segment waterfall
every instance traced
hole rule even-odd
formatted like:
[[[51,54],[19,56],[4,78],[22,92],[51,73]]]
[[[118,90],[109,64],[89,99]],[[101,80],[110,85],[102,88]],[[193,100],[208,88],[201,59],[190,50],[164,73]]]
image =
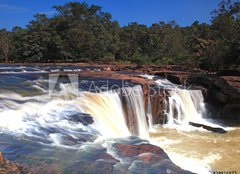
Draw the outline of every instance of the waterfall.
[[[177,123],[178,124],[187,124],[191,121],[192,122],[197,122],[201,120],[202,118],[202,109],[203,99],[202,92],[199,90],[194,90],[176,89],[178,90],[169,91],[169,95],[168,99],[169,101],[168,105],[167,122],[169,124]]]
[[[90,114],[94,119],[95,121],[94,126],[98,130],[99,130],[103,137],[105,138],[120,137],[129,136],[131,135],[125,122],[125,116],[123,110],[121,106],[121,101],[119,96],[117,92],[107,91],[109,92],[97,93],[92,93],[88,92],[84,93],[77,99],[79,108],[83,111],[82,112]]]
[[[182,87],[176,85],[165,79],[158,79],[155,81],[158,87],[158,90],[155,95],[148,96],[148,98],[146,110],[147,114],[151,116],[151,121],[153,125],[156,124],[187,124],[190,122],[202,122],[204,114],[206,114],[203,95],[201,90],[192,90],[182,89]],[[145,74],[144,78],[153,79],[153,76],[146,76]],[[150,124],[150,128],[152,127]]]
[[[142,88],[141,86],[137,86],[130,88],[131,87],[126,88],[122,88],[120,94],[122,99],[126,117],[125,117],[129,128],[133,135],[138,135],[143,138],[148,138],[149,136],[147,122],[147,116],[145,111],[144,98]]]
[[[83,95],[83,97],[79,101],[80,105],[84,112],[90,114],[95,119],[97,123],[96,125],[101,132],[105,137],[120,137],[132,135],[140,136],[142,138],[147,138],[149,137],[147,121],[147,117],[146,117],[143,93],[141,86],[136,86],[134,87],[128,87],[122,88],[116,91],[109,91],[102,93],[97,94],[95,93],[87,93]]]
[[[62,140],[66,136],[76,137],[83,133],[85,138],[85,134],[95,134],[96,130],[103,138],[112,138],[125,137],[133,135],[146,139],[149,137],[148,132],[147,119],[145,111],[145,107],[143,93],[141,86],[124,88],[113,91],[108,91],[100,93],[82,92],[78,94],[67,84],[61,84],[61,91],[66,91],[55,94],[49,101],[48,94],[44,94],[32,97],[17,97],[13,94],[4,97],[6,101],[12,95],[17,99],[22,100],[27,102],[15,102],[11,100],[11,107],[6,102],[6,105],[0,105],[2,112],[0,112],[0,132],[11,132],[20,134],[24,134],[28,136],[41,138],[41,132],[44,132],[46,139],[56,144],[61,144]],[[78,121],[84,114],[89,114],[93,119],[95,121],[87,126]],[[14,122],[10,121],[12,120],[17,120]]]
[[[13,94],[1,97],[6,101],[4,105],[0,105],[2,111],[0,114],[0,130],[14,132],[31,136],[37,136],[43,129],[46,130],[46,138],[50,140],[52,139],[56,140],[56,135],[61,137],[63,133],[76,137],[80,128],[90,134],[95,133],[95,130],[105,138],[109,138],[124,137],[134,135],[145,139],[149,139],[149,130],[156,124],[166,123],[171,124],[175,123],[180,124],[188,124],[189,121],[196,122],[201,119],[204,112],[203,97],[200,90],[186,90],[178,88],[170,82],[164,79],[156,81],[160,91],[153,95],[144,95],[143,90],[141,86],[129,87],[125,87],[117,90],[98,93],[94,93],[83,91],[77,94],[70,84],[60,84],[60,90],[49,99],[46,91],[37,96],[22,97],[21,95],[17,96]],[[89,114],[95,120],[92,124],[88,126],[83,125],[77,121],[78,117],[85,114]],[[12,122],[9,120],[16,120],[17,123]],[[10,96],[13,95],[14,101]]]

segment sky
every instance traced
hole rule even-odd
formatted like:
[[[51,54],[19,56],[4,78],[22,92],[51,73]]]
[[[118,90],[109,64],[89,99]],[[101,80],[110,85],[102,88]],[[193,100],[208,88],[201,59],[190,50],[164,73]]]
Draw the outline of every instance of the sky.
[[[150,26],[152,23],[156,23],[160,21],[168,22],[174,20],[181,26],[187,26],[192,24],[196,20],[202,23],[209,23],[211,19],[211,12],[216,9],[220,1],[221,0],[84,0],[89,4],[94,4],[103,7],[103,11],[112,13],[113,19],[118,21],[121,26],[127,25],[132,22],[136,22]],[[18,26],[25,27],[29,21],[33,19],[34,14],[39,13],[46,13],[49,17],[53,16],[55,12],[52,6],[57,5],[62,5],[65,3],[73,1],[74,0],[0,0],[0,28],[6,28],[9,30],[11,30],[13,26]],[[76,1],[83,2],[83,0],[78,0]]]

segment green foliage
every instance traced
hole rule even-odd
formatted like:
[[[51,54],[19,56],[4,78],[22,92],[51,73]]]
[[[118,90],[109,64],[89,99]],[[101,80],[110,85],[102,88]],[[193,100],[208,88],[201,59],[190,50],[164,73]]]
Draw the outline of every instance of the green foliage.
[[[142,66],[143,64],[147,64],[151,63],[149,57],[148,56],[138,52],[136,52],[132,55],[131,59],[131,63],[136,63],[138,67]]]
[[[85,61],[90,62],[94,61],[101,62],[130,62],[135,63],[139,66],[150,63],[162,65],[178,64],[215,70],[220,70],[235,67],[240,64],[240,1],[223,0],[217,9],[213,11],[211,24],[201,24],[197,21],[190,26],[186,27],[179,27],[174,20],[168,23],[162,22],[152,24],[150,27],[136,23],[130,23],[128,26],[120,27],[117,21],[112,20],[111,14],[102,11],[101,7],[94,5],[89,6],[87,3],[71,2],[61,6],[53,6],[57,12],[55,16],[50,18],[43,14],[36,14],[34,20],[30,21],[26,29],[18,27],[14,27],[12,31],[0,30],[0,59],[7,62],[9,60],[16,62],[81,62]]]
[[[4,60],[7,64],[9,56],[10,52],[11,42],[11,36],[9,32],[4,29],[0,30],[0,59]]]

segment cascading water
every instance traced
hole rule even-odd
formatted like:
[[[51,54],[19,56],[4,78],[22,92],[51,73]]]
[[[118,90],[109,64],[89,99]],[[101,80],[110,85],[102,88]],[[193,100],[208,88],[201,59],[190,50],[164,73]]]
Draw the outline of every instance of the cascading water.
[[[176,85],[165,79],[159,79],[155,81],[159,89],[155,96],[149,97],[147,104],[147,112],[151,117],[155,118],[152,124],[170,124],[168,125],[176,124],[187,125],[191,122],[203,122],[203,117],[205,113],[204,98],[201,90],[192,90],[182,89],[182,87]],[[154,79],[154,76],[150,76],[144,75],[143,77],[150,79]]]
[[[125,118],[123,110],[121,106],[121,101],[119,97],[118,93],[110,91],[102,93],[96,94],[98,93],[83,93],[81,97],[76,100],[77,104],[82,111],[89,114],[93,117],[95,121],[94,125],[100,132],[104,138],[122,137],[126,136],[130,136],[130,133],[127,126],[125,122]]]
[[[78,95],[71,87],[71,85],[67,85],[60,84],[61,90],[57,95],[53,95],[51,101],[48,101],[48,94],[31,97],[23,97],[17,94],[8,94],[8,96],[13,96],[14,101],[8,97],[8,101],[4,101],[4,106],[0,106],[3,108],[0,114],[0,130],[4,132],[13,132],[30,136],[39,136],[38,133],[44,130],[54,129],[57,131],[50,131],[46,136],[48,140],[59,145],[61,144],[62,130],[66,128],[70,136],[76,137],[75,133],[79,128],[83,129],[90,134],[97,130],[103,138],[111,138],[124,137],[132,135],[136,135],[144,138],[148,138],[148,130],[146,120],[146,116],[144,108],[143,96],[141,86],[137,86],[132,88],[125,88],[115,91],[108,91],[100,93],[82,92]],[[84,127],[81,122],[74,122],[71,120],[78,120],[73,117],[80,117],[77,115],[90,114],[94,120],[93,124]],[[127,107],[124,107],[123,103],[123,97]],[[22,101],[26,101],[24,103],[18,104]],[[10,121],[14,118],[15,122]],[[11,106],[7,103],[11,102]]]
[[[190,150],[199,147],[200,143],[205,143],[206,137],[211,136],[208,140],[210,145],[216,146],[211,139],[219,137],[205,132],[204,134],[200,129],[196,128],[198,131],[182,132],[177,124],[183,125],[182,127],[192,128],[195,130],[195,127],[188,126],[189,122],[204,123],[203,117],[205,113],[203,96],[201,90],[187,90],[177,86],[164,79],[156,80],[157,87],[160,91],[157,95],[151,96],[143,95],[143,90],[141,86],[127,87],[112,91],[107,91],[99,93],[86,92],[85,88],[78,93],[65,83],[60,83],[59,88],[60,92],[49,99],[49,97],[46,85],[49,82],[42,76],[36,80],[32,80],[33,76],[22,84],[25,74],[22,79],[20,75],[10,80],[2,78],[0,84],[0,135],[0,143],[10,143],[1,148],[0,145],[0,150],[9,155],[10,161],[12,155],[16,155],[18,160],[27,159],[29,149],[36,147],[34,151],[33,157],[38,157],[42,152],[44,157],[49,157],[48,151],[50,148],[57,148],[53,155],[54,159],[59,150],[56,146],[66,147],[68,154],[70,148],[81,152],[81,155],[69,155],[67,161],[79,160],[79,156],[82,158],[89,158],[85,148],[90,144],[97,150],[103,151],[105,150],[98,147],[96,139],[101,138],[110,140],[113,138],[128,137],[132,135],[145,139],[149,139],[151,143],[158,145],[168,152],[170,159],[185,169],[193,170],[185,166],[192,161],[184,162],[182,156],[189,154],[184,159],[192,158]],[[212,158],[209,163],[221,157],[221,155],[213,156],[203,151],[201,158],[205,155]],[[154,124],[168,123],[164,126],[155,127]],[[96,156],[90,147],[88,151],[92,156]],[[149,134],[149,128],[154,130]],[[180,143],[183,146],[173,146]],[[153,78],[153,76],[146,76],[146,78]],[[198,142],[191,146],[194,141]],[[208,167],[204,172],[210,170]],[[198,138],[194,139],[197,133]],[[170,125],[174,125],[174,130]],[[13,137],[18,137],[15,139],[10,139]],[[107,151],[112,151],[108,147]],[[189,144],[185,144],[187,140]],[[32,146],[32,142],[36,143]],[[181,152],[185,148],[185,152]]]
[[[173,91],[169,91],[169,95],[171,95],[168,97],[169,103],[169,111],[167,115],[168,119],[168,124],[174,124],[172,123],[183,124],[187,124],[191,121],[192,122],[198,122],[202,120],[202,114],[201,105],[202,105],[204,101],[203,102],[202,92],[199,90],[193,90],[177,89]]]
[[[126,119],[128,124],[130,128],[130,130],[133,130],[133,135],[137,135],[141,137],[141,138],[148,139],[149,137],[146,113],[145,112],[144,100],[143,93],[141,86],[136,86],[132,88],[122,88],[120,93],[121,95],[122,101],[125,101],[125,107]]]

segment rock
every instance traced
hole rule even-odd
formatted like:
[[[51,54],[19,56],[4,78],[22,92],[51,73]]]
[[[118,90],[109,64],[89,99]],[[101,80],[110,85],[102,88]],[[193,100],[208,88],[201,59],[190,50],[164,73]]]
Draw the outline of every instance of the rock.
[[[221,114],[223,118],[229,118],[233,119],[237,120],[236,119],[240,120],[240,103],[233,103],[231,104],[232,103],[228,104],[225,105]]]
[[[210,112],[212,113],[211,117],[221,119],[227,119],[240,118],[240,107],[235,107],[236,104],[240,103],[240,77],[236,76],[218,76],[214,74],[209,74],[197,73],[193,73],[178,71],[162,71],[158,72],[154,72],[155,75],[163,76],[172,82],[178,84],[189,86],[196,86],[203,91],[204,96],[205,100],[209,105]],[[234,108],[233,110],[229,110],[228,108]]]
[[[63,173],[69,173],[73,174],[82,173],[90,173],[105,174],[109,174],[113,173],[114,167],[114,165],[120,162],[120,161],[114,158],[109,154],[103,151],[102,153],[98,153],[90,158],[88,159],[83,159],[66,168]]]
[[[151,164],[156,163],[161,160],[161,156],[157,155],[158,154],[148,153],[144,153],[142,154],[141,154],[136,157],[137,159],[142,161],[147,164]]]
[[[71,166],[66,168],[63,173],[76,174],[112,174],[113,172],[115,163],[110,162],[106,162],[99,160],[94,162],[86,160],[80,160],[80,161]]]
[[[135,157],[141,154],[146,153],[151,153],[159,155],[160,158],[161,156],[161,159],[169,159],[169,157],[167,155],[160,147],[149,144],[134,145],[130,144],[115,144],[114,147],[116,149],[116,153],[121,156],[128,157]]]
[[[215,93],[216,93],[214,98],[218,100],[218,101],[222,103],[226,103],[228,100],[228,96],[221,92],[216,91]]]
[[[0,151],[0,174],[33,174],[35,173],[31,172],[26,168],[21,166],[9,161],[3,159],[2,153]]]
[[[3,157],[1,151],[0,153],[0,163],[4,162],[3,161]]]
[[[113,145],[113,146],[117,155],[128,165],[123,166],[121,172],[119,173],[134,173],[139,174],[144,173],[149,174],[154,173],[158,174],[167,173],[175,173],[190,174],[191,172],[184,170],[177,166],[170,160],[168,156],[160,147],[149,144],[121,144],[117,143]],[[124,170],[125,167],[125,172]]]
[[[223,79],[231,86],[235,88],[240,89],[240,76],[222,76]]]
[[[189,84],[198,85],[203,86],[207,91],[205,98],[206,103],[210,104],[215,109],[210,112],[213,112],[212,117],[220,119],[225,119],[240,118],[240,107],[234,107],[234,109],[233,110],[229,110],[230,105],[235,105],[240,102],[240,89],[232,84],[230,81],[240,79],[239,77],[230,78],[215,76],[217,75],[203,75],[197,74],[199,75],[191,75],[187,80]]]
[[[165,96],[166,91],[162,90],[157,90],[153,92],[152,91],[152,94],[150,90],[147,94],[144,95],[145,109],[146,114],[147,113],[149,112],[149,108],[151,109],[152,117],[152,124],[163,124],[165,123],[165,119],[164,108],[163,109],[164,104],[164,100],[166,100],[166,94]]]
[[[68,116],[67,120],[68,119],[70,121],[74,122],[78,123],[76,122],[80,122],[85,126],[86,126],[93,123],[94,121],[92,117],[88,114],[81,113],[83,114],[77,114]]]
[[[196,127],[200,128],[201,126],[202,128],[215,133],[219,133],[224,134],[222,133],[227,133],[227,131],[222,128],[218,128],[209,126],[202,124],[197,123],[189,122],[190,125]]]

